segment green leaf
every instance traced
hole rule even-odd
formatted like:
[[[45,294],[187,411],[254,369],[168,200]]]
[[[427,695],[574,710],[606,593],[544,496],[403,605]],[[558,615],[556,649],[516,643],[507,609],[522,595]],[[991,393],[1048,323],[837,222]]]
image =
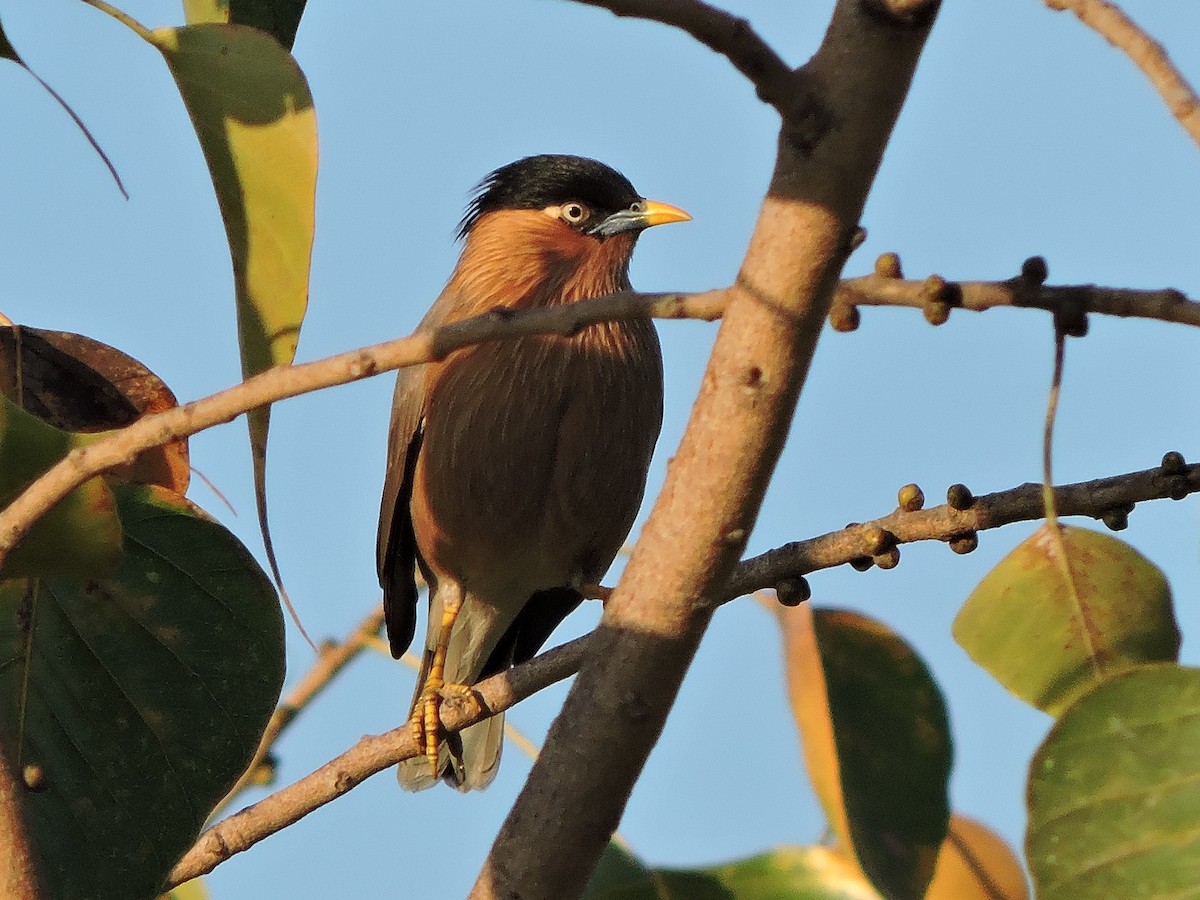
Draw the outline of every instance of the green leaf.
[[[307,305],[317,169],[317,131],[315,109],[305,77],[290,54],[275,39],[253,27],[232,24],[203,24],[154,30],[143,34],[162,52],[180,90],[210,169],[232,256],[243,372],[247,378],[274,366],[292,363]],[[265,471],[270,407],[262,407],[248,414],[259,516],[272,565],[274,561],[266,519]]]
[[[1200,897],[1200,670],[1164,663],[1139,667],[1111,677],[1065,710],[1032,760],[1028,792],[1029,819],[1025,848],[1039,897],[1045,900],[1108,900],[1133,897],[1162,898]]]
[[[183,4],[187,22],[191,24],[206,23],[231,23],[251,26],[273,35],[287,50],[292,48],[298,26],[306,4],[306,0],[184,0]]]
[[[949,817],[947,786],[952,756],[947,715],[939,689],[919,657],[889,627],[858,613],[821,609],[805,604],[794,608],[774,607],[783,632],[789,693],[811,779],[841,846],[850,848],[878,891],[889,897],[921,897],[931,879]]]
[[[40,772],[40,787],[26,796],[31,828],[53,897],[134,900],[156,896],[169,869],[196,838],[208,815],[248,763],[277,700],[283,676],[283,633],[279,606],[271,585],[246,549],[228,532],[177,495],[155,486],[114,486],[127,552],[115,576],[86,582],[62,578],[0,582],[0,604],[10,611],[0,618],[0,720],[10,724],[7,743],[19,770]]]
[[[1176,660],[1180,642],[1168,585],[1161,571],[1133,548],[1109,535],[1063,525],[1061,543],[1050,525],[1044,525],[996,566],[974,590],[954,621],[953,635],[974,660],[1018,697],[1055,716],[1104,677],[1141,663]]]
[[[930,881],[949,818],[947,790],[952,760],[952,748],[944,700],[934,678],[916,653],[887,626],[858,613],[820,609],[813,611],[813,624],[822,664],[851,845],[864,871],[883,895],[890,898],[922,898]]]
[[[62,574],[90,577],[111,573],[119,563],[122,549],[121,530],[108,486],[102,478],[95,477],[74,490],[39,519],[3,562],[3,577],[8,578]],[[0,509],[8,504],[38,476],[64,457],[77,443],[78,437],[53,427],[21,409],[6,397],[0,394]]]
[[[747,859],[702,869],[649,869],[632,855],[610,843],[584,894],[586,900],[742,900],[880,900],[879,896],[859,871],[855,863],[835,850],[823,847],[784,847]]]

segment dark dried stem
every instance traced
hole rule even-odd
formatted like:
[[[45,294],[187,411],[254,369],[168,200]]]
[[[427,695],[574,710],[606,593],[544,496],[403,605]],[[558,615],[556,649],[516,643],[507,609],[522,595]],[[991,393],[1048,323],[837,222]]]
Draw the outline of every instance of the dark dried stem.
[[[793,99],[796,74],[767,42],[755,31],[747,20],[697,0],[576,0],[581,3],[606,9],[618,16],[637,18],[658,22],[681,30],[712,50],[723,55],[754,85],[758,97],[784,115]]]

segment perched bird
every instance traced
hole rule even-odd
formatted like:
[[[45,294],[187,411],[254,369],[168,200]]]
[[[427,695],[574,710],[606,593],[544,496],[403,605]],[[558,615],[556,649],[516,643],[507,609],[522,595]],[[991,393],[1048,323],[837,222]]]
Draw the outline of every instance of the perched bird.
[[[640,504],[662,416],[662,365],[657,335],[649,318],[591,325],[572,336],[542,335],[488,342],[455,351],[443,361],[400,370],[395,389],[377,553],[391,653],[399,658],[415,634],[418,568],[429,586],[429,624],[410,722],[426,754],[400,764],[399,779],[406,789],[421,790],[443,779],[460,790],[483,789],[495,778],[502,744],[504,718],[500,715],[446,737],[438,713],[441,698],[533,656],[555,628],[581,601],[580,586],[598,582],[623,544]],[[420,326],[432,328],[499,309],[517,310],[566,304],[630,288],[628,266],[637,236],[649,226],[690,219],[681,209],[642,198],[624,176],[597,161],[573,156],[541,154],[497,169],[480,184],[459,228],[464,247],[456,268]]]

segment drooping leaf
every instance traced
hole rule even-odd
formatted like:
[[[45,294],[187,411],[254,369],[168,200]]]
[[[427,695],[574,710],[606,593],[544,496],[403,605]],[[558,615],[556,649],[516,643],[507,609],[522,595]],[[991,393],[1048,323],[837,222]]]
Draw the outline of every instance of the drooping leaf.
[[[18,578],[59,574],[95,577],[113,572],[120,561],[122,549],[121,530],[111,493],[104,480],[98,477],[89,480],[69,494],[40,519],[8,555],[2,565],[3,578]],[[38,476],[60,460],[77,444],[75,436],[49,425],[18,407],[5,396],[0,396],[0,508],[6,506]]]
[[[650,869],[634,856],[610,843],[584,894],[585,900],[880,900],[879,895],[861,873],[854,862],[835,850],[823,847],[785,847],[743,860],[700,869]]]
[[[1028,887],[1024,872],[1018,859],[1002,838],[983,824],[955,813],[951,818],[947,836],[940,851],[933,879],[924,900],[1028,900]]]
[[[57,428],[76,433],[98,433],[128,425],[143,415],[158,412],[177,405],[174,395],[162,381],[137,360],[102,342],[73,333],[14,326],[0,328],[0,392],[28,411]],[[191,478],[187,442],[181,439],[140,453],[133,462],[110,470],[107,475],[123,480],[162,485],[178,493],[186,493]]]
[[[921,898],[929,884],[949,820],[947,789],[952,753],[945,704],[931,674],[913,650],[883,624],[857,613],[811,608],[807,604],[778,611],[785,634],[790,695],[801,733],[810,775],[841,844],[852,849],[861,866],[880,893],[889,898]]]
[[[292,49],[297,29],[306,4],[306,0],[182,0],[188,24],[213,23],[230,23],[251,26],[271,34],[288,50]]]
[[[972,658],[1018,697],[1055,716],[1103,677],[1142,663],[1177,659],[1180,639],[1167,582],[1160,570],[1127,544],[1109,535],[1063,525],[1061,544],[1050,525],[1042,526],[995,567],[974,590],[954,621],[954,636]]]
[[[4,32],[2,24],[0,24],[0,58],[12,61],[28,72],[68,115],[83,134],[93,149],[104,163],[123,196],[128,200],[128,194],[114,166],[94,137],[74,111],[57,92],[25,63],[9,40]]]
[[[1026,838],[1026,853],[1039,898],[1046,900],[1108,900],[1119,897],[1200,897],[1200,670],[1160,662],[1127,670],[1110,678],[1082,696],[1063,712],[1031,762],[1028,790],[1029,823]]]
[[[199,138],[214,183],[232,257],[243,373],[247,377],[293,360],[308,298],[309,267],[313,240],[317,150],[316,116],[306,79],[290,54],[274,39],[256,28],[233,24],[200,24],[153,30],[142,35],[161,51],[179,88]],[[266,517],[265,469],[270,407],[261,407],[248,414],[259,518],[272,568],[276,568]]]
[[[125,534],[126,555],[115,576],[85,581],[62,578],[0,581],[0,606],[10,611],[0,618],[0,711],[12,726],[10,746],[19,768],[37,767],[41,789],[26,796],[31,829],[50,882],[48,897],[145,899],[156,896],[169,869],[197,836],[208,814],[248,763],[276,701],[283,678],[283,634],[279,607],[272,587],[249,553],[232,535],[175,494],[154,486],[118,485],[113,488]]]

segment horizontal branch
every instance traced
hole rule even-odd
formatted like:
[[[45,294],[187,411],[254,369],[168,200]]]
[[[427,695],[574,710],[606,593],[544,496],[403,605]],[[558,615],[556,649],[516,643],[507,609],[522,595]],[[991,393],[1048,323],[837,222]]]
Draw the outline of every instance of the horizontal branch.
[[[923,309],[930,321],[940,325],[954,308],[982,311],[998,307],[1027,307],[1076,316],[1089,313],[1160,320],[1172,323],[1200,326],[1200,304],[1174,289],[1143,290],[1086,285],[1044,285],[1035,278],[1021,276],[1003,281],[948,281],[936,275],[923,280],[906,280],[899,276],[899,264],[891,253],[881,257],[874,274],[842,281],[836,297],[835,310],[863,306],[896,306]],[[1045,265],[1039,261],[1031,261],[1036,267]]]
[[[767,42],[756,32],[747,20],[697,0],[576,0],[583,4],[606,9],[618,16],[645,19],[679,29],[714,51],[726,57],[754,86],[759,99],[775,108],[781,115],[786,115],[789,105],[794,102],[795,73]]]
[[[308,363],[273,368],[246,381],[202,399],[147,416],[90,445],[73,450],[41,476],[0,513],[0,572],[7,554],[42,515],[89,478],[132,460],[137,453],[230,421],[251,409],[324,388],[356,381],[390,370],[440,360],[455,350],[481,342],[538,334],[573,334],[588,325],[611,320],[643,317],[716,319],[723,313],[724,291],[695,294],[640,294],[631,291],[562,306],[520,311],[498,309],[481,316]]]
[[[198,400],[144,417],[88,446],[74,450],[25,489],[21,495],[0,512],[0,572],[7,554],[42,515],[87,479],[130,461],[140,452],[230,421],[251,409],[322,389],[352,382],[395,369],[440,360],[453,351],[472,344],[537,334],[574,334],[591,323],[640,317],[715,320],[723,315],[727,290],[720,289],[694,294],[625,292],[563,306],[518,311],[496,310],[475,318],[307,363],[271,369],[251,379]],[[1023,277],[997,282],[947,282],[935,275],[921,282],[899,278],[899,264],[890,253],[880,260],[893,260],[874,274],[842,281],[835,294],[833,322],[845,331],[857,305],[921,307],[932,321],[943,322],[949,310],[956,307],[978,311],[1004,306],[1155,319],[1179,324],[1200,325],[1200,304],[1174,289],[1140,290],[1092,286],[1049,286]]]
[[[898,510],[880,518],[803,541],[792,543],[739,563],[716,602],[722,603],[815,571],[884,555],[902,543],[931,540],[956,541],[1005,524],[1042,519],[1041,485],[1029,484],[972,499],[965,489],[953,491],[956,501],[928,509]],[[308,776],[220,822],[207,831],[171,872],[170,886],[207,873],[224,861],[349,791],[367,778],[419,753],[407,723],[384,734],[367,737]],[[1098,517],[1115,510],[1125,512],[1136,502],[1167,497],[1180,498],[1200,490],[1200,465],[1188,465],[1170,458],[1157,468],[1055,488],[1059,514]],[[528,662],[483,681],[474,687],[482,706],[474,710],[454,701],[445,701],[441,718],[452,732],[503,710],[577,671],[597,636],[594,632],[542,654]]]
[[[1105,0],[1046,0],[1048,7],[1057,11],[1070,10],[1085,24],[1105,38],[1110,44],[1124,52],[1145,75],[1163,99],[1172,114],[1180,123],[1196,144],[1200,147],[1200,97],[1172,62],[1163,46],[1152,38],[1116,4]]]

